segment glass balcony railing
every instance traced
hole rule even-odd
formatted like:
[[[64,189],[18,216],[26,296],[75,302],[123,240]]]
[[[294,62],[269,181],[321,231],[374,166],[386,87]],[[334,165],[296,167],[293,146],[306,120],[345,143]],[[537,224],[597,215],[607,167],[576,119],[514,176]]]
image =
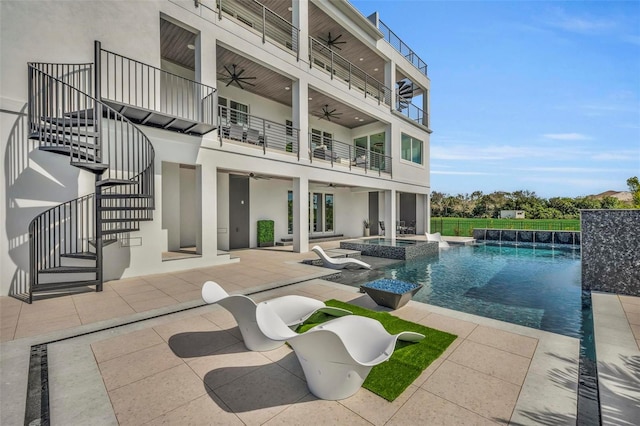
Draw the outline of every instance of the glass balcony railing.
[[[429,126],[429,120],[428,113],[417,106],[411,103],[410,100],[403,99],[400,95],[396,95],[396,111],[419,124],[428,128]]]
[[[335,166],[343,166],[349,169],[356,168],[378,172],[378,174],[385,173],[391,174],[392,170],[392,158],[383,154],[350,144],[310,133],[308,141],[309,145],[309,153],[311,162],[318,160],[330,163],[332,167]]]

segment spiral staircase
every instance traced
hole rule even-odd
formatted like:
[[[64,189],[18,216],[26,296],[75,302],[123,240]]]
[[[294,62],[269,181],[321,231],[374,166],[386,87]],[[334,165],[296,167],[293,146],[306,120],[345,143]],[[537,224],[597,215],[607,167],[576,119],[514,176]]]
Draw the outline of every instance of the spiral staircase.
[[[96,285],[96,291],[101,291],[103,283],[103,247],[116,241],[120,235],[139,230],[141,222],[153,220],[154,200],[154,149],[146,135],[127,118],[101,100],[99,80],[95,64],[60,64],[30,63],[28,67],[29,77],[29,138],[38,141],[39,150],[69,157],[70,165],[95,175],[95,189],[92,193],[61,204],[43,212],[33,219],[29,226],[29,255],[30,261],[28,302],[32,303],[34,293]]]

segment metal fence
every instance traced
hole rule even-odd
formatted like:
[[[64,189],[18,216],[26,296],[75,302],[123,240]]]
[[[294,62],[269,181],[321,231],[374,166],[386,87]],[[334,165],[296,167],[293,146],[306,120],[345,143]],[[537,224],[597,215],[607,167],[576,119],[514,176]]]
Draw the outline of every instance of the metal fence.
[[[580,223],[579,219],[571,220],[534,220],[494,219],[438,218],[431,218],[431,233],[439,232],[443,235],[452,236],[472,236],[473,228],[501,229],[555,231],[567,230],[568,231],[580,231]]]
[[[427,74],[427,64],[411,49],[386,25],[382,21],[378,20],[378,28],[383,34],[386,41],[399,52],[415,67],[426,76]]]
[[[396,111],[423,126],[428,127],[429,125],[428,114],[423,110],[410,102],[410,100],[403,99],[400,95],[396,95]]]

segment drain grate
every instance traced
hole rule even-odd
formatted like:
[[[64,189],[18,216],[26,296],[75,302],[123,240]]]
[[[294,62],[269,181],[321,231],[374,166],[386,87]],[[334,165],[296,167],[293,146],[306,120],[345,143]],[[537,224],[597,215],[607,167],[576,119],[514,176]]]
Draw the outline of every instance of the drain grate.
[[[49,412],[48,366],[47,349],[47,344],[31,346],[28,379],[27,395],[24,425],[33,426],[39,425],[46,426],[50,425]]]

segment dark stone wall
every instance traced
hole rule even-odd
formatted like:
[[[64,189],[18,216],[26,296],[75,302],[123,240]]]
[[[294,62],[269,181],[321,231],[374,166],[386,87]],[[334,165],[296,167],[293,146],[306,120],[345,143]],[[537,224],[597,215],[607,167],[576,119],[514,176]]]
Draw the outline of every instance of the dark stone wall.
[[[586,290],[601,291],[627,295],[640,296],[640,210],[582,210],[581,218],[582,243],[581,247],[582,265],[582,287]]]

